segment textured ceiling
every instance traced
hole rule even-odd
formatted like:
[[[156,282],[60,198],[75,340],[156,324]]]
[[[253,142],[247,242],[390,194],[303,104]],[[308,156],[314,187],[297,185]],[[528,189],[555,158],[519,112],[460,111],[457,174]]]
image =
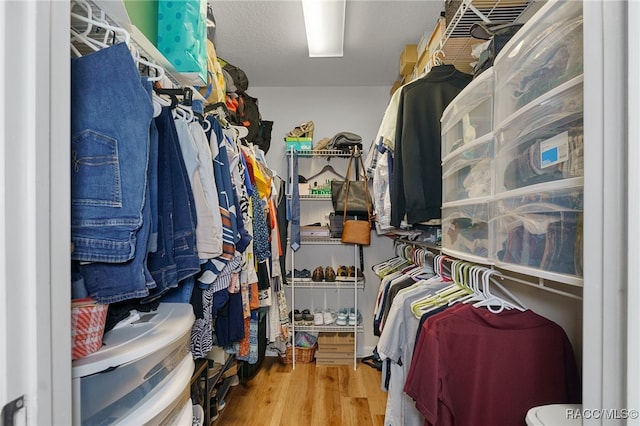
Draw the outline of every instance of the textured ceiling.
[[[417,44],[425,31],[430,35],[444,6],[444,0],[403,1],[399,0],[347,0],[346,13],[344,58],[308,58],[301,2],[296,0],[275,1],[213,0],[212,4],[216,20],[216,27],[214,40],[218,56],[243,69],[249,78],[250,87],[325,86],[391,86],[398,76],[400,52],[406,44]]]

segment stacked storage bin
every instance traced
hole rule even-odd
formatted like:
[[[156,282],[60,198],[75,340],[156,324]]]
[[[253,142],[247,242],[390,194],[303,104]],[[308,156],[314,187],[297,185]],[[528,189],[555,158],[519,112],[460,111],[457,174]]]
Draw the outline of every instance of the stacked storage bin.
[[[492,204],[490,224],[492,240],[490,258],[496,265],[503,268],[562,282],[579,284],[582,273],[583,163],[583,77],[582,2],[550,1],[522,28],[499,54],[494,65],[496,84],[494,110],[495,135],[494,200]]]
[[[494,79],[493,69],[488,69],[466,87],[449,105],[442,114],[442,176],[443,194],[442,225],[442,242],[443,252],[459,258],[478,263],[489,264],[489,215],[493,184],[492,179],[494,140],[492,122]]]
[[[159,424],[188,425],[192,423],[193,410],[190,395],[190,382],[194,369],[194,363],[190,348],[190,333],[195,318],[191,304],[161,303],[156,311],[148,313],[140,313],[140,319],[129,325],[108,331],[103,338],[104,345],[100,350],[73,362],[74,424],[87,425],[128,424],[132,425]]]

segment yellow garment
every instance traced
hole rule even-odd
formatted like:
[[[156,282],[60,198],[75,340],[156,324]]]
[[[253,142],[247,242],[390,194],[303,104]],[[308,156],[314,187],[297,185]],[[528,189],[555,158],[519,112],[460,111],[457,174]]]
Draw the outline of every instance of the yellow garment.
[[[268,199],[271,194],[271,178],[268,174],[264,172],[263,167],[264,167],[260,162],[256,160],[255,155],[252,150],[242,147],[244,153],[246,154],[245,157],[248,161],[251,164],[255,181],[259,195],[261,199]]]
[[[218,60],[214,45],[208,38],[207,41],[207,53],[208,85],[199,89],[200,94],[204,96],[207,104],[213,104],[226,101],[226,86],[221,66]]]
[[[270,197],[271,187],[271,180],[262,170],[262,164],[254,160],[254,175],[258,192],[261,198],[265,199]]]

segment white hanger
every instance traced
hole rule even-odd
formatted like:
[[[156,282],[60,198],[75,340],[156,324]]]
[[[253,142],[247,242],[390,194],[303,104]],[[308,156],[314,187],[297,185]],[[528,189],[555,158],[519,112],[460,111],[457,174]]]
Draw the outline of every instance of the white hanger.
[[[152,82],[159,81],[163,79],[165,74],[164,68],[156,64],[146,60],[141,57],[138,50],[130,47],[134,61],[139,65],[143,65],[150,68],[155,70],[155,77],[148,76],[147,79]]]
[[[78,2],[74,3],[77,4],[84,8],[87,13],[87,17],[74,12],[69,13],[71,17],[88,24],[88,27],[82,32],[74,31],[78,34],[88,38],[93,29],[93,25],[105,31],[101,41],[98,40],[92,37],[91,40],[96,44],[106,47],[110,45],[109,40],[115,35],[117,39],[121,40],[129,46],[130,44],[130,34],[125,29],[111,25],[103,20],[99,20],[92,18],[91,9],[85,2]]]
[[[475,307],[487,307],[490,312],[499,313],[506,309],[516,309],[520,311],[524,311],[528,309],[524,304],[503,286],[494,280],[490,280],[491,275],[500,276],[495,270],[488,269],[483,275],[483,288],[482,290],[486,297],[486,299],[473,305]],[[492,294],[490,290],[490,282],[497,286],[503,292],[508,296],[516,302],[514,303],[510,302],[499,296]],[[495,307],[497,303],[498,308]]]
[[[128,47],[136,64],[146,66],[155,70],[155,77],[148,77],[148,81],[161,81],[165,74],[165,70],[160,66],[144,59],[140,55],[137,49],[134,48],[130,42],[131,38],[129,32],[122,28],[111,25],[103,19],[97,19],[93,17],[91,8],[89,4],[82,0],[78,0],[73,3],[71,7],[77,6],[85,10],[86,16],[80,14],[72,11],[70,14],[71,17],[87,24],[86,28],[82,32],[75,28],[70,28],[71,38],[71,50],[76,57],[82,56],[81,52],[73,44],[74,41],[79,41],[95,51],[111,46],[114,39],[125,43]],[[100,29],[102,33],[101,37],[97,37],[95,32],[91,37],[94,26]]]
[[[189,122],[193,121],[194,117],[193,111],[190,107],[180,104],[179,104],[172,110],[173,114],[173,117],[177,119],[181,119],[187,121],[185,122]]]
[[[480,275],[488,269],[477,265],[472,265],[470,272],[470,288],[472,289],[473,293],[466,297],[461,300],[462,303],[473,303],[481,301],[485,299],[484,295],[481,291],[479,285],[480,279]]]
[[[211,124],[208,120],[204,119],[205,120],[200,121],[200,125],[202,126],[205,133],[209,131],[211,128]]]

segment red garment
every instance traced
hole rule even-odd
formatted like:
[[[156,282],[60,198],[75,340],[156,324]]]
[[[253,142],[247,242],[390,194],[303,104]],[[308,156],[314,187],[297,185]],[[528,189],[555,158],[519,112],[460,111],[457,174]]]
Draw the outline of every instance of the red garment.
[[[462,305],[459,309],[449,309],[428,319],[423,325],[404,389],[416,402],[416,407],[425,417],[425,425],[455,425],[459,426],[496,425],[525,425],[526,411],[535,406],[554,403],[581,403],[581,387],[573,350],[564,330],[557,324],[530,311],[506,310],[497,315],[484,308]]]
[[[255,177],[253,168],[253,164],[249,157],[244,150],[245,149],[240,150],[244,158],[247,169],[248,172],[250,177],[250,181],[252,185],[255,185]]]

